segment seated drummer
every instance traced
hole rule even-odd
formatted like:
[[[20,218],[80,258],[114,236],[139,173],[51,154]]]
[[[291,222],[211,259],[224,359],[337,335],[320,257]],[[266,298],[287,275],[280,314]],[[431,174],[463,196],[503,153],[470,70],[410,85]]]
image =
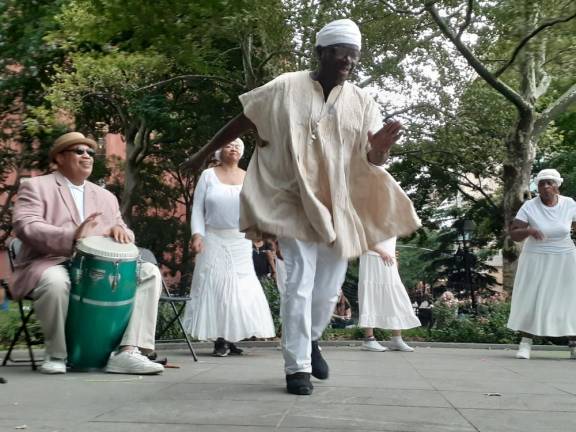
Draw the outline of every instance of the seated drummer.
[[[134,234],[122,220],[117,199],[112,193],[86,180],[92,173],[96,143],[76,131],[62,135],[56,140],[50,152],[50,158],[58,168],[54,173],[32,178],[22,183],[19,189],[13,213],[13,222],[15,234],[23,243],[17,258],[11,289],[15,299],[29,295],[33,298],[35,312],[44,334],[46,353],[40,372],[50,374],[66,374],[67,350],[65,340],[65,325],[71,284],[67,268],[64,264],[72,256],[75,242],[86,236],[109,236],[119,243],[129,243],[134,241]],[[155,331],[159,296],[161,292],[161,276],[158,268],[150,263],[142,263],[133,312],[118,351],[111,355],[106,368],[106,372],[133,374],[157,374],[163,372],[163,366],[149,360],[144,354],[154,349]]]

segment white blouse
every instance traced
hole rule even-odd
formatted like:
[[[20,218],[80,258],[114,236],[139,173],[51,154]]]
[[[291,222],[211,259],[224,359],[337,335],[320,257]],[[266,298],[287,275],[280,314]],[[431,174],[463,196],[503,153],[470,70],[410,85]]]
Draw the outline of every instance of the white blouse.
[[[555,206],[549,207],[543,204],[539,196],[525,202],[520,209],[515,218],[528,223],[530,227],[536,228],[542,232],[544,236],[544,240],[537,240],[530,236],[526,240],[522,251],[528,252],[557,254],[571,252],[576,248],[570,236],[571,225],[576,219],[576,203],[572,198],[559,195],[558,202]]]
[[[222,183],[218,178],[213,167],[202,172],[195,189],[192,210],[191,226],[193,234],[205,235],[207,227],[218,229],[239,229],[239,215],[240,203],[239,198],[242,185],[231,185]]]

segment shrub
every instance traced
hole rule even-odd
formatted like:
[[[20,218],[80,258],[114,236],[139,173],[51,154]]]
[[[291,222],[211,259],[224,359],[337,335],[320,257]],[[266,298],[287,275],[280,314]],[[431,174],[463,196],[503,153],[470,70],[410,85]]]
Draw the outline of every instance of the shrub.
[[[17,302],[11,302],[7,311],[0,311],[0,347],[7,349],[9,346],[14,336],[21,325],[21,321]],[[33,314],[28,323],[27,327],[33,341],[40,340],[42,339],[42,334],[39,322],[38,322]],[[24,334],[21,334],[18,346],[25,346]],[[25,300],[24,307],[27,310],[30,306],[30,302]]]
[[[261,283],[263,290],[268,302],[272,316],[277,336],[280,336],[281,332],[280,305],[281,301],[280,294],[275,281],[273,278],[266,277],[261,279]]]

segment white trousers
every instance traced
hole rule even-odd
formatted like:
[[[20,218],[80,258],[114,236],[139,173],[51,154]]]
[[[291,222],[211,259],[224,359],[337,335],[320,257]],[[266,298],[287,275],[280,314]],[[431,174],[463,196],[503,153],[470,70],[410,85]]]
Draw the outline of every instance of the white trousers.
[[[65,336],[65,326],[68,308],[70,288],[71,284],[68,271],[62,264],[48,268],[43,273],[36,288],[31,293],[34,303],[35,314],[39,321],[44,335],[46,354],[56,358],[65,359],[67,355]],[[158,303],[161,292],[161,275],[158,267],[150,263],[145,262],[141,264],[139,277],[140,283],[137,287],[133,311],[129,322],[120,345],[125,346],[129,345],[151,350],[154,348],[156,323],[158,310]]]
[[[324,330],[330,321],[338,297],[338,293],[344,281],[347,267],[347,260],[337,255],[333,249],[323,244],[306,242],[294,239],[280,238],[279,243],[286,268],[286,285],[281,299],[282,309],[282,343],[286,374],[293,374],[299,372],[311,372],[311,342],[320,338]]]

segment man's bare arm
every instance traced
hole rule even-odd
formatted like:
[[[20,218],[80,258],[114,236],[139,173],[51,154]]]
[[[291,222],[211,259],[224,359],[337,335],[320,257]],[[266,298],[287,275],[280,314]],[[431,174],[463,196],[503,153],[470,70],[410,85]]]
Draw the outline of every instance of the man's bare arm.
[[[242,113],[235,117],[219,130],[209,142],[197,152],[179,166],[182,171],[193,171],[198,169],[210,155],[222,147],[245,133],[251,129],[256,130],[255,125]]]

